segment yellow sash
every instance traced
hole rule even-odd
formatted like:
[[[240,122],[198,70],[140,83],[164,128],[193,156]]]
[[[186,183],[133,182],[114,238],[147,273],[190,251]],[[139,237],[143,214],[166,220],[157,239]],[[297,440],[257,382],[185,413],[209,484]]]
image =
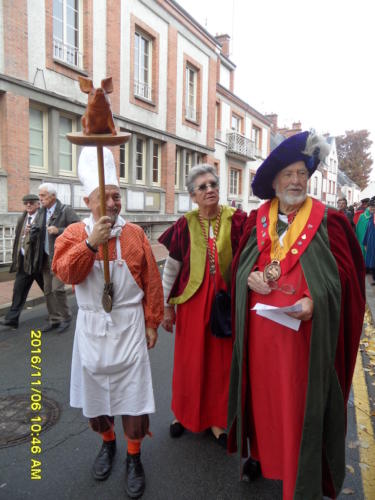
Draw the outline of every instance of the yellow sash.
[[[310,197],[306,197],[306,199],[301,207],[298,211],[296,216],[292,223],[289,227],[283,239],[283,246],[280,246],[279,237],[276,229],[278,218],[278,210],[279,202],[278,198],[274,198],[271,202],[269,214],[269,234],[271,242],[271,260],[275,259],[280,261],[284,259],[289,251],[296,241],[309,219],[312,208],[312,200]]]

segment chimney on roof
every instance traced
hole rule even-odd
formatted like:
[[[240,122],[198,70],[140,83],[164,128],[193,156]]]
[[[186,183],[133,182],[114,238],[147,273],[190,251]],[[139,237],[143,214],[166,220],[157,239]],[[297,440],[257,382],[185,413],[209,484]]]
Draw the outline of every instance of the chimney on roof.
[[[276,133],[278,129],[278,115],[274,113],[270,113],[272,114],[266,114],[265,117],[270,121],[272,125],[271,126],[272,132]]]
[[[229,58],[230,40],[230,36],[227,34],[222,34],[220,35],[216,35],[215,37],[217,41],[221,44],[221,51],[224,56]]]

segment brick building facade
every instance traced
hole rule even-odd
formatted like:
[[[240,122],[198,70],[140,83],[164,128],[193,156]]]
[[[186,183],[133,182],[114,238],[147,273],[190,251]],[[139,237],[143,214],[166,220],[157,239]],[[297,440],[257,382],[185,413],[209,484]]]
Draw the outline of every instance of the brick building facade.
[[[0,114],[1,121],[0,144],[0,227],[4,239],[4,227],[11,228],[22,209],[21,197],[28,192],[36,193],[39,183],[48,181],[55,184],[60,201],[73,206],[82,216],[86,211],[77,174],[79,150],[66,141],[65,133],[80,130],[87,97],[79,90],[78,75],[90,77],[96,87],[104,77],[112,76],[114,85],[111,103],[117,129],[132,133],[130,141],[120,148],[113,148],[119,175],[124,213],[127,218],[142,225],[151,238],[155,239],[164,228],[192,206],[185,187],[186,174],[193,165],[204,162],[215,164],[220,172],[220,201],[224,204],[241,204],[247,211],[258,201],[252,197],[250,184],[252,176],[270,148],[270,121],[234,94],[235,65],[228,57],[230,40],[227,35],[213,37],[173,0],[32,0],[0,1]]]

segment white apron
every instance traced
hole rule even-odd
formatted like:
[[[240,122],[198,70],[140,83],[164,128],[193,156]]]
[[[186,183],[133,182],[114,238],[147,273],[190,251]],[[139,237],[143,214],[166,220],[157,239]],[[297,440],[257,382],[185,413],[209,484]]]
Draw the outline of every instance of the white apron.
[[[95,262],[91,271],[83,283],[75,286],[76,299],[79,307],[73,349],[71,375],[70,402],[72,407],[82,408],[85,416],[90,418],[102,415],[139,415],[153,413],[155,409],[150,365],[145,334],[145,325],[142,301],[144,293],[139,287],[131,274],[125,261],[121,260],[121,249],[119,237],[126,222],[119,216],[110,236],[116,236],[116,245],[117,259],[110,262],[110,274],[114,287],[113,308],[110,314],[105,313],[101,305],[104,282],[103,263]],[[90,234],[94,223],[92,216],[85,220],[87,234]]]

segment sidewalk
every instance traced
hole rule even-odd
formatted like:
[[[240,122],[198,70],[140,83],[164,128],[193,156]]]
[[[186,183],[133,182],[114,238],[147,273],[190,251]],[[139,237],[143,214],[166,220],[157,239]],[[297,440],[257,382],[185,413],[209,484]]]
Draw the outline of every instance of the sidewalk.
[[[7,311],[11,304],[12,298],[14,280],[0,282],[0,316],[5,315]],[[43,293],[40,289],[36,282],[34,282],[31,288],[26,302],[25,307],[30,306],[30,307],[40,303],[44,301]],[[158,243],[151,244],[156,261],[159,263],[163,262],[166,258],[168,254],[167,250],[162,244]],[[68,294],[72,293],[72,287],[69,285],[65,287]],[[11,276],[15,277],[15,273]]]

